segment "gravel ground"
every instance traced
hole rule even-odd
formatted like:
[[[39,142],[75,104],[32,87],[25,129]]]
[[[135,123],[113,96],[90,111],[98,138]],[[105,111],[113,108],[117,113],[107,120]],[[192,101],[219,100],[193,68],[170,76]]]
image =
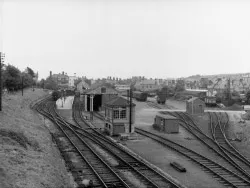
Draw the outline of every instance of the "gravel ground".
[[[130,140],[125,143],[127,147],[131,149],[136,153],[140,155],[153,164],[157,166],[170,175],[175,178],[188,187],[224,187],[219,182],[212,178],[212,176],[204,172],[201,168],[190,161],[186,158],[181,156],[173,151],[162,146],[148,138],[141,137],[144,139],[134,140]],[[149,107],[146,103],[140,102],[136,102],[136,123],[135,125],[139,127],[161,135],[172,140],[204,155],[224,165],[226,164],[215,155],[211,155],[211,151],[210,151],[201,143],[183,128],[180,125],[180,132],[177,134],[167,134],[156,131],[151,127],[153,123],[155,115],[159,110]],[[180,173],[171,167],[169,163],[173,161],[177,161],[181,164],[187,169],[187,173]],[[203,130],[208,128],[208,123],[206,122],[207,116],[197,120],[195,120],[199,123],[206,124],[202,126]],[[182,102],[177,101],[177,106],[181,104]],[[174,106],[174,102],[172,101],[171,105]]]
[[[36,89],[34,92],[30,89],[24,91],[24,96],[22,97],[20,92],[13,94],[3,95],[3,110],[0,114],[0,159],[1,163],[0,172],[0,188],[69,188],[73,186],[70,182],[70,177],[67,173],[64,162],[61,157],[59,152],[53,142],[50,134],[48,130],[48,121],[43,119],[40,115],[30,109],[29,104],[33,101],[47,94],[44,90]]]
[[[160,168],[165,172],[175,178],[188,187],[197,187],[204,188],[219,187],[223,187],[218,182],[209,175],[202,171],[197,165],[186,158],[179,155],[173,151],[162,146],[148,138],[143,137],[143,139],[139,140],[132,140],[126,142],[126,146],[128,147],[138,154],[143,157],[148,161]],[[181,173],[170,166],[170,162],[174,162],[175,161],[179,163],[188,170],[186,173]]]
[[[230,139],[234,139],[237,138],[241,139],[241,142],[235,141],[231,141],[232,144],[245,156],[250,160],[250,121],[248,120],[245,121],[245,123],[240,123],[241,115],[245,113],[243,112],[228,112],[230,120],[230,121],[227,134]]]

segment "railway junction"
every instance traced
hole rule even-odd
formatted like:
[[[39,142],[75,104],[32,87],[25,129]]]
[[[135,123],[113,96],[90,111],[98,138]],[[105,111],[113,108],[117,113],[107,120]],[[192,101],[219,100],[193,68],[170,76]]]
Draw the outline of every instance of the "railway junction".
[[[51,94],[47,94],[30,104],[34,114],[40,114],[45,126],[49,131],[52,136],[53,142],[58,149],[73,183],[72,187],[161,187],[200,187],[204,188],[215,187],[250,187],[250,167],[248,146],[244,146],[241,137],[235,133],[234,124],[240,122],[240,112],[218,111],[206,110],[201,114],[194,114],[186,113],[186,109],[181,109],[171,104],[162,105],[155,102],[141,101],[133,100],[134,108],[133,133],[128,135],[127,133],[110,135],[106,126],[108,110],[100,104],[98,111],[89,111],[94,104],[94,101],[87,110],[84,101],[85,97],[73,96],[62,98],[56,101],[52,99]],[[114,101],[107,103],[113,114],[115,109],[120,109],[117,117],[122,118],[118,121],[128,123],[125,121],[121,121],[124,114],[130,114],[125,104],[126,98],[113,98],[108,101]],[[156,123],[161,127],[154,126]],[[108,122],[112,123],[115,119]],[[101,100],[95,100],[99,103]],[[248,126],[246,121],[244,125]],[[98,98],[106,98],[102,96]],[[125,115],[129,119],[129,115]]]
[[[91,117],[91,112],[81,110],[82,103],[80,98],[75,97],[72,107],[73,121],[70,125],[79,133],[90,139],[88,142],[91,146],[94,142],[94,147],[98,155],[105,158],[106,162],[119,167],[126,165],[122,163],[130,160],[126,157],[122,159],[121,151],[114,150],[110,151],[103,151],[106,149],[110,149],[118,142],[122,142],[118,146],[122,148],[126,147],[125,151],[129,150],[130,156],[132,152],[134,157],[138,154],[142,156],[146,159],[145,164],[152,163],[154,167],[158,170],[160,174],[164,174],[180,186],[198,187],[201,180],[205,183],[202,187],[249,187],[250,183],[249,178],[249,169],[250,165],[248,158],[242,154],[228,141],[226,133],[229,121],[229,115],[225,112],[205,112],[208,119],[208,132],[200,130],[203,129],[194,121],[192,117],[183,111],[173,110],[157,111],[165,117],[175,117],[179,121],[181,132],[186,135],[186,139],[196,144],[190,146],[190,142],[184,143],[179,135],[179,140],[171,139],[178,135],[162,133],[153,129],[152,126],[145,128],[145,126],[139,126],[135,127],[135,135],[126,141],[121,140],[120,137],[108,138],[108,144],[106,141],[107,137],[98,139],[102,136],[105,131],[105,126],[103,127],[105,120],[105,113],[93,112],[93,120],[85,117]],[[141,171],[146,167],[137,168],[137,172],[143,173],[139,175],[133,172],[138,163],[131,161],[132,165],[127,163],[126,171],[123,171],[123,178],[129,174],[133,176],[134,181],[126,183],[129,185],[131,183],[137,187],[150,187],[150,185],[140,178],[147,175],[148,171]],[[181,167],[185,166],[186,173],[181,173],[168,164],[177,162]],[[155,103],[152,107],[160,109],[163,108]],[[67,116],[66,114],[63,121],[66,123]],[[136,102],[137,105],[141,105],[142,102]],[[87,129],[88,136],[83,130]],[[199,179],[196,184],[195,176]],[[121,162],[115,157],[120,157]],[[138,120],[137,125],[142,123]],[[101,143],[106,145],[100,147]],[[200,152],[205,149],[207,152]],[[151,149],[146,149],[147,146]],[[93,181],[94,184],[98,181]],[[157,176],[156,180],[159,181]],[[72,134],[68,134],[72,137]]]

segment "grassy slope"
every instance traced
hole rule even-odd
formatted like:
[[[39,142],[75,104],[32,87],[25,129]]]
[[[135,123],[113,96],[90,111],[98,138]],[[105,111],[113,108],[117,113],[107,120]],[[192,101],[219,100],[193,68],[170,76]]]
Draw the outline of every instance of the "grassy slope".
[[[61,159],[59,151],[56,148],[52,141],[51,135],[44,125],[43,118],[29,108],[29,104],[33,101],[47,94],[46,92],[37,89],[36,91],[26,90],[23,97],[19,93],[3,96],[3,110],[0,114],[0,159],[1,163],[0,170],[0,188],[13,188],[11,187],[20,188],[62,188],[71,187],[69,184],[69,178],[64,164]]]

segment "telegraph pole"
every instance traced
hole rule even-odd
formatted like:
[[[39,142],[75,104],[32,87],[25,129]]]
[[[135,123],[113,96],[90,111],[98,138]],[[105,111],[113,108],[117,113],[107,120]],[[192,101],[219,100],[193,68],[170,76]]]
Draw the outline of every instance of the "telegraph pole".
[[[22,86],[22,97],[23,95],[23,74],[22,76],[22,80],[21,78]]]
[[[4,55],[1,51],[0,54],[0,111],[2,111],[2,62],[5,62],[3,61]]]
[[[2,111],[2,54],[0,51],[0,111]]]
[[[130,109],[129,113],[130,111],[129,120],[129,131],[131,134],[132,130],[132,95],[133,95],[132,91],[132,87],[130,87],[130,102],[129,105]]]

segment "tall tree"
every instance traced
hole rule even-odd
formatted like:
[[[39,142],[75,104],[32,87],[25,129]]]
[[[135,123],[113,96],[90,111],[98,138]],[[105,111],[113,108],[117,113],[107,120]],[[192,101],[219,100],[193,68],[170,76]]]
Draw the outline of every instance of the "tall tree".
[[[5,71],[5,77],[6,75],[5,82],[5,87],[9,90],[16,90],[20,88],[21,80],[21,73],[19,69],[11,65],[7,65]]]
[[[246,94],[247,103],[250,104],[250,90],[248,90]]]
[[[55,90],[58,89],[58,86],[55,80],[49,77],[48,77],[45,82],[45,86],[44,84],[45,89]]]
[[[33,79],[35,76],[35,74],[33,70],[29,67],[26,68],[27,74],[29,74]]]
[[[183,91],[185,90],[185,81],[183,80],[177,80],[176,86],[175,89],[176,92]]]

